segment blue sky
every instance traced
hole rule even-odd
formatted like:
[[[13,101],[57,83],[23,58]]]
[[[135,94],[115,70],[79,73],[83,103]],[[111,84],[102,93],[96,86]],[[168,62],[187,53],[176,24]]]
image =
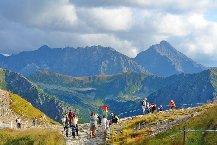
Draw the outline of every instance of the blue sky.
[[[158,43],[162,40],[166,40],[172,44],[176,49],[185,54],[199,63],[208,66],[217,66],[217,5],[217,1],[213,0],[163,0],[156,2],[149,0],[73,0],[0,0],[0,53],[17,53],[23,51],[36,49],[45,44],[51,47],[64,47],[69,46],[74,47],[96,45],[100,45],[113,47],[118,51],[131,57],[135,57],[137,53],[147,49],[152,45]]]

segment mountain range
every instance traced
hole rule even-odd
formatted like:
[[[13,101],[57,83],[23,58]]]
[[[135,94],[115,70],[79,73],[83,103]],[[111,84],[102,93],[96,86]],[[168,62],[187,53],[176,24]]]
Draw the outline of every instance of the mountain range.
[[[201,71],[205,69],[205,67],[195,62],[174,48],[166,41],[161,41],[160,44],[153,45],[148,49],[140,53],[134,58],[130,58],[125,55],[120,53],[114,49],[109,47],[95,46],[88,47],[82,48],[81,47],[77,48],[51,48],[45,45],[36,50],[32,51],[27,51],[16,54],[9,56],[0,55],[0,66],[7,69],[24,74],[27,76],[36,72],[39,70],[48,70],[54,72],[72,76],[83,76],[106,75],[110,75],[127,72],[136,72],[143,73],[152,74],[160,76],[170,76],[174,74],[187,73],[196,73]]]
[[[100,113],[102,105],[110,105],[110,111],[116,114],[122,114],[122,117],[141,114],[141,106],[140,102],[144,97],[148,97],[148,100],[155,103],[165,105],[172,99],[178,104],[193,103],[204,103],[215,98],[217,85],[217,73],[216,69],[208,69],[192,60],[174,48],[167,41],[161,41],[160,43],[152,46],[139,54],[134,58],[130,58],[109,47],[95,46],[80,48],[51,48],[47,46],[43,46],[36,50],[23,52],[9,56],[0,55],[0,64],[3,68],[0,72],[0,84],[1,88],[12,92],[21,96],[31,103],[33,106],[38,108],[54,120],[60,121],[61,115],[64,111],[70,108],[79,115],[81,122],[87,122],[89,114],[92,111]],[[137,112],[131,111],[136,109]]]

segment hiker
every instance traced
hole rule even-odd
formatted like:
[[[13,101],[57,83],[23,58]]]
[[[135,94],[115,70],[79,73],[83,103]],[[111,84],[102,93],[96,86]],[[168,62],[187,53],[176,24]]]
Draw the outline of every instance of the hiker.
[[[97,120],[98,118],[97,122],[100,126],[101,124],[102,118],[101,117],[98,113],[97,116]]]
[[[71,108],[68,114],[69,124],[71,125],[72,118],[73,118],[75,114],[73,114],[75,113],[71,111]]]
[[[66,137],[68,137],[69,125],[69,121],[68,117],[66,117],[64,129],[66,133]]]
[[[35,116],[32,123],[33,123],[33,126],[36,126],[37,122],[37,118]]]
[[[170,105],[170,109],[172,109],[172,110],[176,108],[176,107],[175,103],[172,99],[169,104]]]
[[[150,106],[148,101],[146,104],[146,114],[150,113]]]
[[[75,128],[76,136],[78,136],[78,116],[76,115],[75,114],[72,120],[72,124]]]
[[[111,114],[111,124],[117,124],[119,121],[119,117],[118,116],[113,114],[112,112]]]
[[[90,117],[90,137],[93,138],[91,137],[96,137],[96,130],[97,122],[97,118],[94,112],[91,112]]]
[[[21,129],[21,120],[19,116],[16,120],[18,130],[19,129]]]
[[[147,113],[146,112],[147,100],[147,98],[144,98],[143,102],[142,100],[142,106],[143,114]]]
[[[108,123],[106,116],[103,116],[102,121],[102,125],[101,123],[102,127],[102,130],[105,136],[107,127],[107,121]]]
[[[163,110],[163,106],[161,104],[160,107],[158,109],[159,112],[162,112]]]
[[[155,103],[152,103],[150,106],[150,112],[152,113],[156,112],[157,108]]]
[[[74,123],[71,127],[72,135],[73,138],[75,138],[75,134],[77,130],[76,124],[75,126]]]

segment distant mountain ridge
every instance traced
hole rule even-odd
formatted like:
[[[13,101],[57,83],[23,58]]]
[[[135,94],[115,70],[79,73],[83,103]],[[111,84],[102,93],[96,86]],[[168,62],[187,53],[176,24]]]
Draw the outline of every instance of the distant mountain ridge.
[[[114,49],[110,47],[97,46],[72,48],[73,47],[61,48],[51,48],[45,45],[36,50],[32,51],[26,51],[16,54],[9,56],[5,56],[0,54],[0,66],[7,69],[17,72],[21,73],[27,76],[32,74],[40,70],[48,70],[52,72],[60,73],[65,75],[76,76],[83,76],[106,75],[112,75],[120,73],[128,72],[132,72],[152,74],[160,76],[170,76],[175,74],[186,73],[195,73],[200,72],[206,68],[202,65],[198,64],[180,52],[178,51],[167,42],[165,41],[161,41],[160,44],[153,45],[148,49],[140,53],[134,58],[130,58],[125,55],[120,53]]]
[[[161,41],[160,44],[153,45],[148,49],[147,50],[140,53],[134,58],[135,61],[146,69],[154,74],[161,76],[170,76],[174,74],[187,73],[196,73],[200,72],[205,69],[205,67],[199,64],[198,64],[191,59],[186,56],[182,53],[178,51],[166,41]]]
[[[207,103],[207,101],[211,101],[215,99],[217,95],[217,69],[207,69],[209,70],[204,70],[203,72],[192,74],[184,74],[176,75],[169,77],[174,81],[166,86],[149,95],[148,98],[150,102],[154,102],[158,104],[168,105],[168,101],[169,102],[174,99],[177,104],[190,104],[203,103]],[[176,78],[176,80],[173,79]]]
[[[107,75],[120,73],[127,72],[148,72],[130,58],[124,55],[109,47],[95,46],[88,47],[82,48],[57,48],[53,49],[45,45],[34,51],[28,51],[6,57],[4,59],[0,59],[0,63],[4,68],[8,69],[28,75],[31,74],[40,69],[45,69],[47,70],[72,76],[90,76],[94,75],[107,74]]]
[[[104,75],[88,77],[74,77],[53,73],[47,71],[43,71],[35,74],[29,77],[30,80],[35,83],[47,93],[56,96],[61,100],[66,102],[75,107],[79,109],[82,115],[93,110],[100,112],[101,105],[105,104],[110,106],[110,111],[111,111],[117,114],[131,111],[131,113],[126,114],[120,117],[124,117],[127,115],[137,115],[141,113],[140,111],[132,113],[131,109],[132,110],[140,110],[141,108],[140,101],[145,97],[147,97],[150,103],[154,102],[158,105],[168,105],[170,100],[174,100],[180,108],[180,104],[188,104],[205,103],[209,100],[213,100],[217,94],[217,69],[210,69],[199,73],[189,74],[183,74],[175,75],[168,77],[158,77],[153,75],[149,75],[140,73],[128,73],[113,75]]]

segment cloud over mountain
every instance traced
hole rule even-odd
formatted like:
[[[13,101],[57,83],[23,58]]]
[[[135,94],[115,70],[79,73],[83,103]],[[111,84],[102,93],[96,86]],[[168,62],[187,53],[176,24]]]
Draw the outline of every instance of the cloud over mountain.
[[[52,47],[61,47],[70,46],[74,47],[92,45],[100,45],[109,46],[115,48],[119,51],[133,58],[138,52],[146,50],[151,44],[155,44],[164,39],[170,42],[181,52],[202,64],[210,66],[215,66],[217,62],[216,54],[217,44],[215,40],[217,36],[217,25],[216,12],[217,2],[210,0],[199,0],[194,2],[185,0],[181,1],[165,0],[154,3],[150,0],[145,1],[141,0],[132,1],[128,0],[109,1],[99,0],[86,1],[82,0],[40,0],[36,1],[32,0],[27,1],[21,0],[15,1],[12,0],[0,1],[0,53],[16,53],[25,50],[33,50],[42,45],[46,44]]]

